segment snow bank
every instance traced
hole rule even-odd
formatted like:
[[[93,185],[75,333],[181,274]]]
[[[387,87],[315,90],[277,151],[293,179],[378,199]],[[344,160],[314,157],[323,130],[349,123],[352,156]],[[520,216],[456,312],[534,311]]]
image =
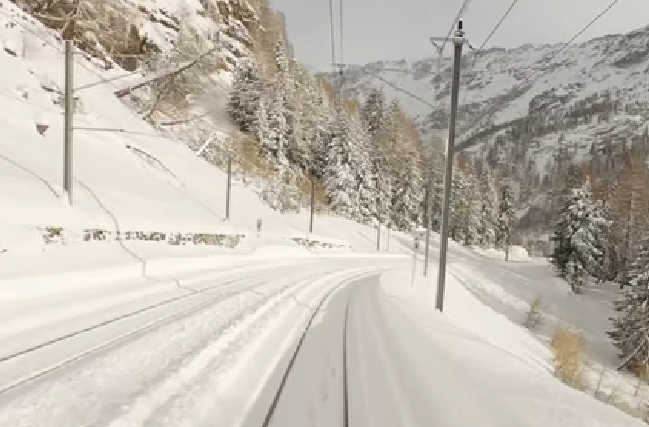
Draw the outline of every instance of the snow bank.
[[[4,298],[10,295],[34,292],[44,292],[57,293],[70,288],[85,287],[96,284],[129,280],[141,278],[147,279],[208,270],[216,270],[237,265],[255,265],[261,262],[294,263],[315,256],[310,251],[299,247],[270,246],[238,252],[211,246],[199,246],[177,247],[149,242],[87,242],[79,245],[61,247],[50,251],[28,255],[7,253],[1,256],[4,262],[0,272],[0,288]]]
[[[527,261],[532,260],[528,252],[524,247],[520,246],[511,246],[509,249],[509,261]],[[505,260],[505,251],[493,248],[489,248],[485,249],[478,246],[473,246],[472,249],[477,253],[490,258],[500,259]]]
[[[529,332],[482,302],[471,293],[460,280],[451,275],[447,280],[444,314],[434,311],[435,286],[429,281],[417,276],[413,287],[410,281],[410,271],[394,271],[383,275],[381,285],[385,293],[412,320],[412,324],[426,332],[428,337],[447,352],[450,370],[471,367],[467,374],[472,377],[479,377],[484,389],[470,391],[483,396],[488,407],[497,413],[506,407],[508,419],[520,421],[520,425],[551,427],[640,426],[645,424],[609,405],[603,403],[586,394],[567,387],[553,376],[550,350]]]
[[[512,246],[510,249],[509,255],[509,259],[512,261],[526,261],[530,260],[530,257],[528,251],[524,248],[520,246]]]
[[[476,334],[483,340],[525,361],[536,372],[547,373],[551,372],[552,368],[548,361],[552,355],[548,349],[525,330],[513,323],[506,317],[485,305],[471,294],[455,276],[447,275],[444,314],[457,325]],[[415,278],[415,285],[411,286],[411,272],[395,271],[384,274],[381,281],[384,290],[386,294],[395,296],[423,310],[429,311],[435,306],[436,280],[426,279],[421,276],[421,264]],[[431,272],[430,277],[437,277],[435,267]]]

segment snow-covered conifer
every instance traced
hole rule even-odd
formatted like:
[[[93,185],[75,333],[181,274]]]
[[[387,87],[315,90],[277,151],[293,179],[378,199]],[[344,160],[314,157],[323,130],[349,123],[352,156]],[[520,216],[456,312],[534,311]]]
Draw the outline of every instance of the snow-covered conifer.
[[[234,80],[227,106],[227,111],[234,122],[242,132],[253,133],[257,133],[257,121],[259,116],[258,112],[260,105],[260,101],[262,90],[262,77],[253,59],[241,60],[236,70]]]
[[[632,369],[645,366],[649,363],[649,237],[645,237],[643,241],[638,248],[637,255],[633,261],[629,276],[630,280],[630,285],[626,287],[622,298],[614,304],[615,309],[620,313],[618,317],[612,318],[614,329],[609,333],[615,345],[620,351],[623,366]]]
[[[556,267],[562,277],[566,278],[574,292],[579,292],[581,287],[586,283],[589,277],[600,277],[603,258],[603,239],[608,222],[605,217],[601,204],[593,200],[588,179],[582,187],[571,190],[571,196],[565,199],[552,239],[556,244],[550,260]]]

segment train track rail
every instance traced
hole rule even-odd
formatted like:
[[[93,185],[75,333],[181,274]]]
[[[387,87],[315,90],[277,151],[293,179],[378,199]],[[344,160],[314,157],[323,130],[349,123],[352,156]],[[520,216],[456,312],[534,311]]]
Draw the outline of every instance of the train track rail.
[[[343,282],[327,291],[311,314],[298,340],[285,371],[282,376],[280,383],[275,393],[271,404],[266,414],[262,427],[270,427],[275,413],[287,382],[292,372],[293,367],[313,323],[324,304],[328,300],[338,291],[350,283],[368,275],[368,273],[362,273],[343,281]],[[346,302],[342,334],[342,423],[343,427],[349,427],[349,414],[348,405],[349,397],[348,390],[347,357],[348,327],[349,315],[353,292],[350,292]]]
[[[27,348],[0,357],[0,366],[40,352],[45,352],[50,348],[62,343],[107,327],[129,319],[133,319],[161,308],[170,306],[181,301],[202,296],[199,300],[156,318],[136,327],[58,361],[23,376],[0,385],[0,397],[12,391],[34,382],[65,367],[94,355],[111,347],[127,342],[128,340],[209,307],[235,297],[243,293],[250,292],[262,294],[256,290],[268,284],[265,280],[260,281],[257,273],[233,279],[206,287],[196,289],[191,292],[163,300],[75,331],[57,337]],[[296,285],[288,285],[279,290],[284,290]]]

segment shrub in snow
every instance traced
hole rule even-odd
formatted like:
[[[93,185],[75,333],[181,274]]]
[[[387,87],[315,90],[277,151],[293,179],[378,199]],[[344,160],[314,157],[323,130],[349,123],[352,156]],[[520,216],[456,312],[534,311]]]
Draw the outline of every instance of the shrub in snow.
[[[44,134],[49,128],[50,127],[49,122],[46,116],[45,115],[41,115],[36,118],[35,123],[37,131],[40,135],[44,135]]]
[[[542,324],[544,315],[544,309],[542,299],[539,295],[534,300],[530,302],[530,307],[526,316],[526,318],[523,324],[527,329],[531,330],[535,330]]]
[[[555,375],[564,383],[574,388],[581,390],[585,389],[585,342],[581,333],[561,324],[555,332],[550,343],[553,353],[553,362],[555,370]]]
[[[11,40],[5,40],[3,43],[3,48],[5,52],[15,57],[19,56],[17,55],[19,50],[16,43]]]

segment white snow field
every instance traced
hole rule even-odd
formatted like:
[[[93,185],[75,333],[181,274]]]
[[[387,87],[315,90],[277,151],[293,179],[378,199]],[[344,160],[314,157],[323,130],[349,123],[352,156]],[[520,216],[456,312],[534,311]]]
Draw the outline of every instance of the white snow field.
[[[542,260],[505,262],[452,244],[444,314],[433,311],[436,264],[431,264],[429,279],[421,277],[421,255],[416,267],[414,287],[411,281],[412,265],[401,257],[377,257],[348,254],[315,254],[303,248],[271,246],[248,254],[211,256],[216,268],[157,271],[153,276],[138,280],[49,282],[40,279],[4,281],[0,306],[3,328],[0,334],[0,426],[271,426],[338,425],[345,420],[349,426],[450,426],[477,424],[488,426],[641,426],[642,422],[586,394],[563,385],[552,373],[551,355],[544,338],[522,328],[524,293],[547,295],[550,315],[563,315],[569,322],[589,312],[561,293],[561,284]],[[603,335],[606,326],[593,323],[586,333]],[[586,294],[582,307],[596,306]],[[437,258],[437,241],[433,241],[433,258]],[[602,313],[590,313],[593,320]]]
[[[0,252],[0,306],[0,427],[263,426],[482,426],[605,427],[643,425],[620,411],[561,384],[552,374],[547,340],[551,324],[562,320],[584,329],[595,363],[614,364],[614,353],[605,336],[613,291],[574,296],[544,265],[519,249],[512,251],[512,262],[504,263],[500,252],[467,249],[451,243],[446,310],[443,315],[432,311],[435,264],[431,264],[429,279],[410,282],[412,236],[396,232],[382,238],[382,254],[375,253],[376,230],[338,217],[317,216],[313,238],[343,247],[335,250],[302,248],[290,239],[307,235],[308,211],[284,216],[263,205],[255,193],[235,180],[230,223],[224,221],[226,176],[191,152],[184,143],[159,136],[114,95],[110,82],[79,90],[75,126],[113,131],[74,131],[74,204],[68,207],[62,194],[63,122],[59,99],[64,70],[61,41],[9,2],[0,0],[0,70],[0,101],[4,112],[0,117]],[[233,250],[211,246],[173,246],[158,241],[82,242],[64,246],[44,245],[39,230],[47,226],[79,231],[86,229],[246,234],[244,242]],[[548,301],[549,325],[536,336],[519,326],[528,300],[541,293]],[[102,71],[82,55],[75,56],[75,87],[119,76],[122,71]],[[631,388],[633,384],[610,372],[600,389],[614,389],[616,380]],[[432,236],[432,261],[437,258],[438,236]],[[263,219],[263,231],[257,236],[256,219]]]

